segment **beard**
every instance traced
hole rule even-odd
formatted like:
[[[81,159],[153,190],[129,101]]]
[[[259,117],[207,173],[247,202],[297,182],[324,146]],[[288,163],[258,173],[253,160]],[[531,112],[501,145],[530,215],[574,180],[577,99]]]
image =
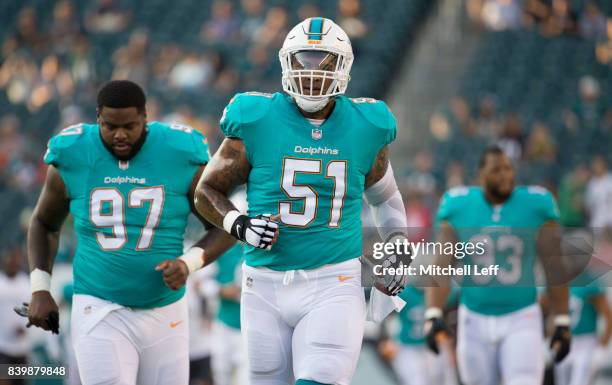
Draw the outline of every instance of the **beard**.
[[[147,131],[146,126],[141,135],[135,143],[131,147],[130,152],[126,155],[121,155],[116,153],[113,148],[112,144],[108,144],[102,139],[104,145],[111,154],[119,160],[123,161],[127,161],[131,159],[136,155],[143,145],[146,139],[147,134],[148,130]]]
[[[490,186],[488,186],[488,192],[490,196],[497,200],[502,202],[507,200],[513,192],[514,188],[510,188],[507,192],[503,191],[496,187]]]

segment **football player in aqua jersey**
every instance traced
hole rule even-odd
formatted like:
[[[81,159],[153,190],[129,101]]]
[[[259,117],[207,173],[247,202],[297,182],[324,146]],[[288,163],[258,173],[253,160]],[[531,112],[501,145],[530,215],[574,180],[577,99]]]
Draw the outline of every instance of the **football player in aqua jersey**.
[[[570,289],[570,309],[572,341],[572,348],[567,358],[555,367],[555,385],[587,385],[592,383],[594,376],[594,355],[599,344],[602,348],[606,347],[612,335],[612,312],[606,294],[606,288],[587,273],[574,280]],[[599,315],[603,321],[602,332],[598,339],[597,327]],[[547,306],[548,298],[544,297],[542,301],[545,309]]]
[[[28,246],[32,296],[29,308],[29,322],[49,331],[49,316],[58,310],[49,292],[52,270],[61,225],[68,214],[72,214],[78,242],[73,262],[74,288],[72,315],[72,338],[82,382],[86,384],[180,384],[187,385],[189,372],[187,309],[183,287],[189,273],[211,262],[234,243],[233,238],[213,226],[193,247],[183,254],[183,236],[189,213],[197,213],[191,204],[197,182],[208,160],[206,139],[191,127],[146,121],[145,96],[141,88],[133,82],[121,80],[108,82],[97,94],[97,124],[80,124],[66,128],[50,140],[44,160],[49,166],[45,183],[32,217],[28,233]]]
[[[481,266],[499,265],[498,275],[478,275],[472,270],[471,275],[463,277],[460,298],[457,344],[458,365],[462,382],[468,385],[538,385],[542,383],[545,359],[541,310],[537,303],[537,293],[534,266],[538,256],[542,264],[546,277],[547,290],[556,327],[551,346],[557,362],[568,354],[570,341],[567,280],[563,275],[556,203],[551,194],[542,187],[514,186],[514,168],[509,158],[498,147],[491,147],[483,153],[479,167],[480,187],[458,187],[445,192],[437,212],[438,242],[470,242],[483,253],[475,252],[464,257],[463,265]],[[427,289],[426,331],[428,346],[437,353],[436,335],[447,330],[440,315],[451,286],[446,284]],[[446,255],[446,264],[456,260],[454,255]]]
[[[204,217],[246,243],[241,303],[242,331],[246,339],[251,384],[299,385],[320,384],[348,385],[352,378],[360,351],[366,311],[359,258],[362,254],[362,226],[360,216],[363,192],[373,210],[376,223],[386,229],[407,227],[404,206],[390,166],[388,146],[396,137],[396,121],[384,102],[366,98],[350,99],[344,96],[353,59],[352,49],[347,34],[330,19],[310,18],[300,23],[290,31],[279,54],[284,94],[245,93],[236,95],[226,108],[220,123],[227,137],[207,167],[196,191],[196,207]],[[227,197],[233,188],[247,182],[248,216],[237,211]],[[403,288],[405,276],[390,276],[380,288],[388,294],[395,295]]]

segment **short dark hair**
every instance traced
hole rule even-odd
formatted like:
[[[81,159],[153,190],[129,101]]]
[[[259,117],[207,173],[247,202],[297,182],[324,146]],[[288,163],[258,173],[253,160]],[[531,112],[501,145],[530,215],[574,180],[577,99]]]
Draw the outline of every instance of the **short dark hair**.
[[[487,157],[490,155],[502,155],[506,154],[504,152],[499,146],[495,145],[491,145],[486,148],[485,149],[482,153],[478,163],[479,169],[481,169],[486,165]]]
[[[139,112],[145,112],[146,97],[142,88],[134,82],[127,80],[112,80],[101,87],[97,96],[97,106],[100,111],[102,107],[119,108],[123,108],[136,107]]]

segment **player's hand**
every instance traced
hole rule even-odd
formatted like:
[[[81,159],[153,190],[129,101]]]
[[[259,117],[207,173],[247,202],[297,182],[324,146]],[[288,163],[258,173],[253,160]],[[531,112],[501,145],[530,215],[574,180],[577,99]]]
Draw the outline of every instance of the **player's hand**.
[[[426,338],[426,342],[429,349],[436,354],[439,354],[438,340],[446,338],[451,334],[450,330],[444,321],[441,315],[440,316],[428,318],[424,324],[424,333]]]
[[[281,215],[261,214],[255,217],[249,217],[245,215],[238,216],[232,225],[231,230],[232,235],[239,240],[260,249],[270,250],[278,238],[279,228],[277,221]]]
[[[552,336],[550,345],[555,363],[561,362],[569,353],[571,344],[571,335],[570,331],[569,326],[563,326],[557,325]]]
[[[403,267],[409,266],[412,260],[412,249],[405,250],[396,250],[394,254],[386,255],[377,262],[382,266],[382,272],[389,268],[394,268],[397,273],[395,274],[384,274],[375,278],[375,287],[383,293],[389,296],[396,296],[405,288],[408,283],[409,276],[402,271]],[[404,234],[396,233],[398,234],[393,234],[384,242],[389,243],[394,243],[399,239],[401,243],[405,238]]]
[[[381,356],[385,361],[390,362],[394,360],[398,352],[398,348],[394,341],[390,339],[385,339],[380,341],[378,345],[378,351]]]
[[[189,270],[186,264],[183,260],[179,259],[172,259],[170,260],[166,260],[157,265],[156,271],[163,271],[163,279],[165,283],[170,289],[174,290],[178,290],[186,284],[187,279],[189,275]]]
[[[29,322],[26,327],[34,326],[39,327],[45,330],[50,331],[55,334],[59,334],[59,315],[58,306],[49,291],[38,291],[33,293],[28,308],[28,318]]]

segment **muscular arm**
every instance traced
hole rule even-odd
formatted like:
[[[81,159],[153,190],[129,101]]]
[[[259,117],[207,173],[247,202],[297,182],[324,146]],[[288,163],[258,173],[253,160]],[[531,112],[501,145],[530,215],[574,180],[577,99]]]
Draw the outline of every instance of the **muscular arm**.
[[[429,277],[425,294],[427,308],[436,308],[443,309],[446,303],[451,290],[451,284],[450,277],[441,275],[434,280],[433,277]],[[446,242],[452,242],[454,245],[457,241],[456,233],[451,224],[447,221],[443,221],[440,225],[436,241],[443,244]],[[454,256],[451,254],[443,254],[439,255],[435,255],[433,260],[429,262],[434,265],[443,267],[453,265],[455,260]],[[424,263],[428,263],[428,261],[424,261]]]
[[[63,222],[69,212],[69,201],[67,192],[64,183],[59,174],[58,170],[53,166],[49,166],[48,168],[45,182],[32,216],[29,227],[27,237],[28,263],[29,261],[30,272],[37,268],[46,272],[51,273],[55,256],[57,252],[59,239],[60,230]]]
[[[603,332],[600,338],[600,344],[606,347],[612,335],[612,310],[605,294],[601,294],[591,298],[590,301],[595,308],[598,314],[604,319],[605,325]]]
[[[208,164],[195,190],[195,209],[201,216],[220,229],[223,229],[223,218],[229,212],[236,209],[228,197],[228,196],[234,188],[246,182],[250,171],[250,167],[243,142],[237,139],[226,138],[222,143],[219,149]]]
[[[569,291],[567,285],[569,278],[562,259],[560,229],[556,222],[549,221],[542,225],[538,235],[537,246],[538,254],[543,267],[547,283],[547,293],[549,300],[549,306],[552,313],[556,315],[565,315],[569,313]]]
[[[206,266],[213,262],[226,251],[235,244],[236,239],[226,232],[219,228],[213,226],[200,215],[195,206],[194,199],[197,186],[205,169],[205,166],[201,166],[193,177],[189,193],[189,199],[192,212],[202,223],[207,230],[203,237],[194,244],[193,247],[199,247],[205,250],[204,266]]]
[[[385,174],[389,165],[389,151],[388,146],[384,146],[378,153],[376,157],[375,161],[371,169],[366,176],[365,181],[365,190],[372,186],[382,178]]]

